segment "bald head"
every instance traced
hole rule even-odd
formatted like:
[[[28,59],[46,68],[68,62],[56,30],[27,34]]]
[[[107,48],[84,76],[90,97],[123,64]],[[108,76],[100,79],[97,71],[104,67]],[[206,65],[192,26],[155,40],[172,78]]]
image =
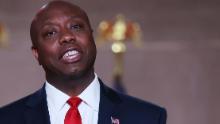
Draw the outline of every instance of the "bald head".
[[[85,11],[78,6],[74,4],[65,1],[55,0],[57,1],[52,1],[45,5],[40,8],[40,9],[35,16],[31,23],[30,32],[30,34],[33,46],[36,46],[37,44],[38,37],[39,33],[38,31],[41,26],[43,22],[44,21],[45,21],[52,17],[57,15],[58,14],[72,13],[73,16],[81,16],[88,24],[91,30],[92,31],[90,23],[87,15]]]
[[[72,90],[69,86],[71,85],[75,87],[78,85],[79,90],[82,90],[84,86],[86,86],[93,80],[94,76],[94,70],[93,68],[96,56],[96,47],[93,36],[92,31],[87,14],[81,8],[76,5],[63,1],[53,1],[42,7],[36,15],[32,22],[30,32],[31,37],[33,45],[32,48],[32,52],[34,56],[37,60],[40,65],[44,68],[46,75],[47,81],[52,83],[61,89],[65,87],[64,92],[69,93],[68,90]],[[80,83],[84,82],[84,84]],[[72,84],[65,84],[70,83]]]

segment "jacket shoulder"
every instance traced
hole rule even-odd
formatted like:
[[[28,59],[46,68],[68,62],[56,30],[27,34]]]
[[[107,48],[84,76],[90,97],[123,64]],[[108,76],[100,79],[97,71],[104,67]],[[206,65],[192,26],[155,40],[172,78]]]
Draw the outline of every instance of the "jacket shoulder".
[[[167,115],[166,110],[165,108],[155,104],[148,101],[145,101],[135,97],[121,93],[118,92],[110,88],[107,89],[110,91],[108,91],[111,96],[114,96],[117,101],[120,101],[117,107],[118,114],[123,118],[125,118],[124,121],[126,123],[136,123],[143,124],[147,123],[152,124],[165,124],[166,122]]]
[[[14,110],[18,111],[20,108],[22,110],[25,105],[25,104],[27,100],[31,95],[27,96],[18,100],[4,106],[0,108],[0,116],[3,112],[6,113],[4,112],[9,112]]]
[[[18,115],[16,116],[22,115],[20,114],[24,111],[28,104],[28,101],[36,96],[40,93],[40,90],[36,91],[36,92],[22,98],[20,98],[20,99],[8,104],[1,107],[0,108],[0,118],[1,118],[8,115]]]
[[[135,110],[141,108],[139,109],[143,110],[147,109],[149,112],[149,110],[157,112],[155,111],[162,111],[166,109],[162,107],[151,102],[140,99],[136,97],[131,96],[126,94],[120,93],[116,91],[113,90],[111,91],[116,93],[121,100],[122,101],[121,104],[127,106],[128,106],[135,109]]]

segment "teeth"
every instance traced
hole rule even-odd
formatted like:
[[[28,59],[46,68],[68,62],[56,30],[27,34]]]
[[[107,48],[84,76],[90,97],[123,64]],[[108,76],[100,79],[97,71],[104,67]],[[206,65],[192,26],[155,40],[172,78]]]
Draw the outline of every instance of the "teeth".
[[[78,51],[74,50],[70,51],[69,51],[65,53],[63,57],[70,57],[75,55],[79,53]]]

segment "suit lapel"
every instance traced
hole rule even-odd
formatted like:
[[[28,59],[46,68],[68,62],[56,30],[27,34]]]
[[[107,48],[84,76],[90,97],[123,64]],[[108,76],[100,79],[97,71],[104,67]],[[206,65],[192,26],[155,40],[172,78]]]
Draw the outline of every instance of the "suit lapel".
[[[27,108],[25,112],[25,117],[27,124],[50,124],[48,108],[47,106],[46,95],[45,86],[31,96],[28,100],[26,104]]]
[[[100,92],[100,98],[99,111],[98,124],[112,124],[112,122],[111,118],[115,118],[116,117],[117,119],[117,108],[119,104],[121,101],[116,92],[104,85],[101,80],[99,80],[101,89]]]
[[[25,117],[27,124],[50,124],[49,114],[47,104],[46,95],[45,86],[31,96],[28,100],[26,104],[27,108],[25,112]],[[112,124],[112,118],[116,118],[118,117],[118,113],[117,109],[118,105],[122,102],[117,93],[108,87],[103,84],[101,80],[99,80],[100,84],[100,98],[99,111],[98,124]]]

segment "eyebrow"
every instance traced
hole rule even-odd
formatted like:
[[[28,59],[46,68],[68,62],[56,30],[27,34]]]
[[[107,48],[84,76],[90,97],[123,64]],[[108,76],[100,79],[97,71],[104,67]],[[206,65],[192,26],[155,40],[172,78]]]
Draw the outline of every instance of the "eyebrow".
[[[74,15],[76,16],[71,16],[70,19],[79,19],[85,21],[87,19],[81,15]]]

